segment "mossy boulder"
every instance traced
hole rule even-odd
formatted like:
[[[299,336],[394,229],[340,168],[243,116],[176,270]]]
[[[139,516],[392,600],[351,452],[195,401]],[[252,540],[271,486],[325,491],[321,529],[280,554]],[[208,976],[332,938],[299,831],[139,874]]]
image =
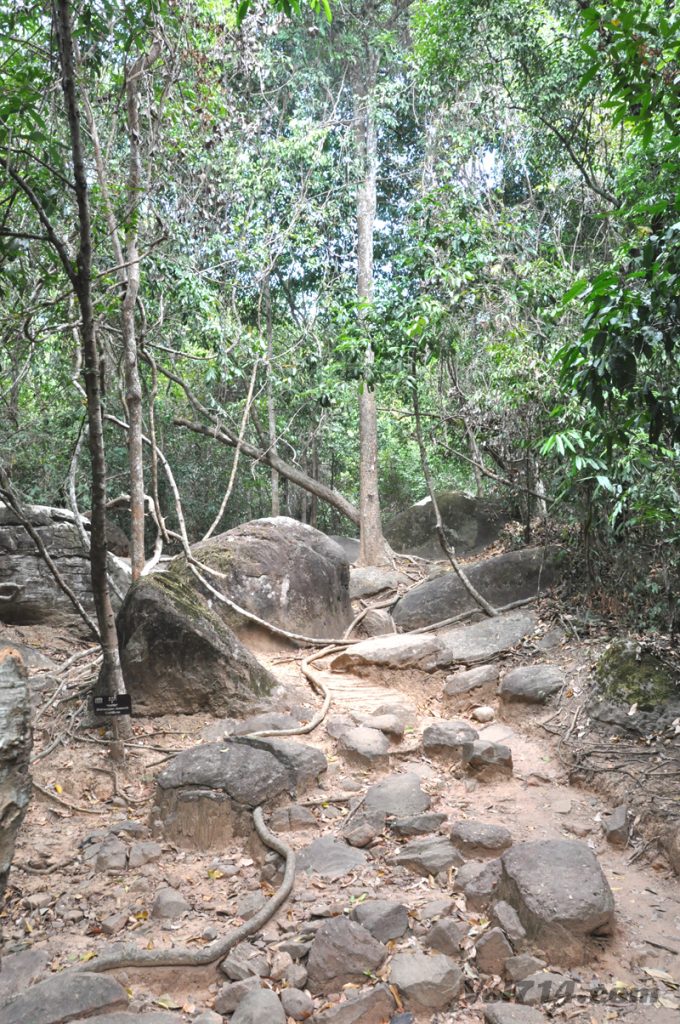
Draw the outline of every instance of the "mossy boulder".
[[[193,586],[184,580],[173,565],[168,572],[144,577],[132,586],[117,617],[117,625],[124,678],[136,712],[148,715],[208,712],[218,716],[240,716],[252,713],[266,705],[265,699],[276,685],[276,680],[251,654]]]
[[[494,541],[508,518],[497,503],[487,500],[480,500],[457,491],[443,491],[435,494],[448,540],[457,553],[461,554],[479,550]],[[430,559],[440,559],[444,557],[436,532],[436,521],[431,499],[427,497],[393,518],[384,528],[385,537],[395,551],[411,554]]]
[[[649,710],[671,699],[680,697],[680,682],[673,672],[659,659],[650,653],[643,651],[637,643],[629,640],[616,640],[609,645],[600,658],[595,670],[595,676],[603,696],[612,701],[628,704],[637,704],[641,710]]]

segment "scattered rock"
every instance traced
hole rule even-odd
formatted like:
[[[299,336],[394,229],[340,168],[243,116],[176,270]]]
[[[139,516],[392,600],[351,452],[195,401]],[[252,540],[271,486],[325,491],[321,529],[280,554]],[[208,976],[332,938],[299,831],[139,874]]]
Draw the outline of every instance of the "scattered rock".
[[[386,1020],[394,1021],[392,1014],[395,1008],[394,998],[386,985],[378,984],[367,992],[354,993],[350,990],[347,994],[347,1001],[318,1014],[314,1018],[315,1024],[384,1024]]]
[[[473,709],[471,715],[474,719],[482,723],[492,722],[495,717],[495,712],[493,708],[485,705]]]
[[[476,961],[478,970],[483,974],[503,976],[507,959],[513,955],[513,950],[500,927],[494,927],[483,933],[476,943]]]
[[[624,848],[628,843],[630,828],[628,818],[628,809],[627,805],[620,805],[609,815],[603,819],[602,824],[607,841],[614,846]]]
[[[446,819],[446,813],[425,812],[420,814],[394,819],[388,822],[390,830],[399,837],[406,837],[426,835],[436,832]]]
[[[423,943],[426,947],[449,956],[456,957],[460,956],[460,944],[467,935],[468,929],[465,923],[452,918],[444,918],[434,924],[425,937]]]
[[[417,839],[407,843],[391,858],[394,864],[405,867],[418,874],[427,877],[431,875],[436,876],[439,872],[463,863],[463,859],[454,845],[444,837]]]
[[[270,968],[266,954],[248,942],[244,941],[235,946],[228,955],[220,964],[220,971],[233,982],[241,982],[253,976],[260,978],[268,976]]]
[[[341,841],[329,836],[324,836],[315,840],[301,851],[297,859],[297,870],[317,874],[325,878],[333,880],[340,878],[355,868],[362,866],[366,863],[366,855],[359,850],[352,847]]]
[[[515,949],[519,948],[526,938],[526,931],[522,925],[518,915],[514,908],[504,901],[497,901],[493,906],[491,912],[491,919],[493,923],[501,928]]]
[[[339,739],[346,730],[353,728],[356,724],[354,718],[348,715],[331,715],[325,721],[325,728],[328,735],[334,739]]]
[[[451,840],[458,849],[467,857],[483,857],[491,854],[495,856],[512,845],[512,837],[510,832],[503,826],[467,820],[456,822],[452,825],[449,834]]]
[[[512,754],[510,748],[500,743],[496,743],[482,739],[464,745],[462,753],[462,759],[465,765],[474,771],[477,777],[483,781],[488,781],[500,776],[511,775],[513,767]]]
[[[161,920],[174,920],[178,919],[191,910],[191,906],[181,893],[170,887],[163,887],[157,893],[151,911],[151,916]]]
[[[152,863],[158,861],[162,855],[162,848],[160,844],[152,841],[134,843],[130,848],[128,854],[128,867],[131,869],[136,868],[148,863]]]
[[[528,1006],[519,1005],[515,1003],[505,1003],[500,1001],[485,1004],[484,1011],[484,1018],[485,1024],[545,1024],[545,1018],[541,1012]]]
[[[359,628],[361,633],[369,637],[373,637],[395,633],[396,629],[391,614],[384,609],[369,609],[361,621]]]
[[[452,705],[461,710],[467,710],[471,705],[489,701],[495,698],[499,673],[499,666],[492,663],[476,667],[465,671],[461,671],[446,677],[443,693],[443,697],[448,706]]]
[[[503,553],[465,567],[471,583],[496,607],[535,595],[539,589],[544,590],[556,579],[559,553],[551,549],[547,554],[542,546]],[[415,588],[401,597],[392,613],[398,628],[408,630],[435,623],[464,612],[478,609],[477,605],[455,573],[450,571]]]
[[[537,621],[535,614],[530,611],[520,609],[482,620],[469,625],[457,626],[443,630],[438,634],[446,646],[447,653],[440,658],[440,665],[445,666],[458,663],[470,665],[491,660],[518,644],[523,638],[535,630]]]
[[[260,891],[255,891],[240,898],[237,902],[237,915],[243,920],[249,920],[263,908],[267,901],[265,895]]]
[[[454,890],[458,892],[465,891],[466,887],[477,878],[485,869],[486,865],[484,862],[471,860],[465,863],[457,869],[454,880]]]
[[[355,726],[342,732],[338,740],[338,749],[348,762],[364,767],[378,766],[386,766],[389,762],[389,754],[390,744],[388,739],[381,731],[363,726]]]
[[[545,704],[549,697],[558,692],[564,684],[564,677],[562,671],[554,666],[547,665],[520,666],[507,674],[502,681],[500,687],[500,696],[503,703]]]
[[[317,932],[311,947],[308,960],[308,984],[313,994],[337,990],[345,984],[364,981],[367,973],[378,968],[387,956],[387,947],[375,939],[366,928],[343,917],[338,917],[324,922]]]
[[[445,644],[438,637],[430,635],[406,635],[392,634],[368,639],[351,646],[333,657],[330,662],[331,669],[335,671],[350,671],[358,672],[367,667],[375,666],[399,669],[416,667],[426,671],[434,671],[441,663],[441,659],[446,650]]]
[[[502,869],[499,896],[516,909],[530,940],[540,948],[551,962],[572,966],[583,963],[585,938],[593,933],[604,934],[612,929],[614,902],[610,887],[593,852],[583,843],[573,840],[546,840],[519,844],[504,853],[501,859]]]
[[[310,1017],[314,1010],[314,1002],[310,995],[306,992],[296,988],[287,988],[282,990],[280,996],[281,1004],[285,1013],[286,1017],[290,1017],[297,1021],[303,1021]]]
[[[260,976],[252,975],[242,980],[224,984],[218,991],[214,1003],[215,1010],[222,1015],[227,1015],[233,1012],[246,996],[261,988]]]
[[[355,567],[350,570],[349,591],[351,601],[377,594],[385,590],[396,591],[400,582],[404,579],[403,575],[388,567],[369,566]]]
[[[380,900],[369,900],[363,903],[356,904],[350,913],[350,918],[361,925],[370,932],[373,937],[381,942],[385,943],[392,939],[401,937],[408,929],[409,923],[407,911],[403,904],[394,901]]]
[[[107,836],[103,842],[90,844],[85,847],[83,857],[84,861],[91,864],[97,873],[112,872],[123,872],[127,865],[127,845],[115,836]]]
[[[467,722],[451,721],[439,721],[426,727],[423,732],[422,741],[423,752],[428,756],[442,757],[456,761],[461,759],[463,747],[467,744],[477,739],[479,734]]]
[[[517,984],[517,997],[522,1004],[532,1005],[551,1001],[561,998],[569,998],[574,994],[577,984],[573,979],[562,975],[550,972],[539,972],[525,978]]]
[[[21,951],[3,956],[0,967],[0,1006],[19,993],[24,992],[41,979],[47,968],[50,958],[46,951],[40,949],[30,948]]]
[[[97,1012],[124,1010],[128,1004],[127,991],[111,977],[94,973],[81,973],[63,972],[33,986],[23,993],[18,995],[2,1008],[2,1024],[62,1024],[75,1019],[94,1016]]]
[[[265,1021],[269,1024],[286,1024],[286,1016],[282,1005],[277,995],[269,989],[261,988],[246,995],[235,1011],[231,1019],[231,1024],[261,1024]]]
[[[378,828],[382,827],[388,817],[401,817],[415,815],[428,810],[430,806],[430,797],[422,790],[420,778],[413,772],[390,776],[382,781],[369,787],[362,806],[357,814],[357,818],[368,820]]]
[[[497,859],[489,862],[467,882],[462,885],[468,908],[475,911],[486,908],[498,890],[502,874],[501,860]]]
[[[205,1010],[192,1020],[192,1024],[223,1024],[223,1019],[220,1014],[211,1010]],[[143,1019],[141,1024],[150,1024],[147,1020]],[[177,1022],[177,1019],[173,1014],[172,1021]]]
[[[546,966],[545,961],[527,953],[523,953],[509,958],[506,962],[506,974],[510,981],[515,982],[521,981],[533,974],[540,972],[542,968]]]
[[[276,712],[264,712],[264,713],[247,717],[244,721],[234,723],[231,729],[225,730],[225,735],[245,736],[262,731],[278,731],[297,728],[301,725],[300,720],[291,714]]]
[[[394,740],[400,740],[403,738],[406,724],[402,716],[392,713],[383,713],[362,717],[360,724],[375,730],[382,732]]]
[[[108,916],[101,921],[101,928],[103,933],[107,935],[113,935],[125,928],[128,921],[128,914],[124,912],[120,912]]]
[[[443,955],[427,955],[423,953],[404,952],[395,954],[390,965],[390,983],[396,986],[407,1005],[420,1009],[429,1010],[443,1009],[452,1003],[458,996],[463,986],[463,973],[451,958]]]
[[[296,804],[278,809],[272,814],[269,824],[273,832],[284,833],[303,831],[311,827],[316,827],[317,822],[312,812],[306,807]]]

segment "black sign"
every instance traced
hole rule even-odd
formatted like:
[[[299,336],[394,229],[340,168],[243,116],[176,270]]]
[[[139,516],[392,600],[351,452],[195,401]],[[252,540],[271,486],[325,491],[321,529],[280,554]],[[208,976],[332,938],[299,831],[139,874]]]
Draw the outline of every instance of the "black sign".
[[[94,713],[110,716],[113,715],[131,715],[132,711],[130,694],[122,694],[124,695],[102,696],[94,696]]]

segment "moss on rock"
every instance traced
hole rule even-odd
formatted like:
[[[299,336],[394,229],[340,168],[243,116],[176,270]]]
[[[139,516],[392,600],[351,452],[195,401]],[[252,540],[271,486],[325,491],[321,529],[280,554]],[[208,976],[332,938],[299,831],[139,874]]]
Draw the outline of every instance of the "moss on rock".
[[[649,710],[680,694],[680,689],[677,679],[669,668],[653,655],[642,651],[637,643],[625,640],[616,640],[608,646],[600,658],[595,670],[595,675],[603,695],[611,700],[628,704],[637,704],[641,710]]]

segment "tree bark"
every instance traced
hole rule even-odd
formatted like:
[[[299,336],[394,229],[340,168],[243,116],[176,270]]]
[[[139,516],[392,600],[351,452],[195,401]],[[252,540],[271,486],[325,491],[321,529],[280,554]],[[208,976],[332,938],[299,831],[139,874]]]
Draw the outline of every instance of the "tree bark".
[[[110,595],[107,573],[106,507],[107,477],[103,423],[99,348],[95,328],[92,289],[92,236],[87,175],[84,157],[74,63],[73,30],[69,0],[55,0],[53,7],[58,46],[66,115],[69,131],[78,220],[78,251],[73,284],[81,315],[80,336],[89,433],[92,483],[91,504],[91,578],[103,656],[99,685],[109,695],[125,693],[119,654],[114,612]]]
[[[276,414],[274,401],[272,375],[273,351],[273,325],[270,280],[270,276],[268,272],[264,279],[263,294],[265,309],[267,349],[267,375],[266,392],[269,441],[269,450],[275,457],[277,454]],[[279,472],[271,466],[270,482],[271,486],[271,517],[280,516]]]
[[[357,230],[357,289],[360,319],[366,319],[366,305],[373,300],[373,257],[374,227],[377,203],[377,135],[372,105],[377,69],[377,58],[368,46],[363,61],[355,64],[350,71],[354,105],[354,133],[356,152],[360,173],[356,204]],[[360,543],[359,565],[388,565],[390,561],[382,531],[380,509],[378,475],[378,438],[376,396],[371,380],[374,354],[369,343],[365,357],[365,376],[360,395]]]

